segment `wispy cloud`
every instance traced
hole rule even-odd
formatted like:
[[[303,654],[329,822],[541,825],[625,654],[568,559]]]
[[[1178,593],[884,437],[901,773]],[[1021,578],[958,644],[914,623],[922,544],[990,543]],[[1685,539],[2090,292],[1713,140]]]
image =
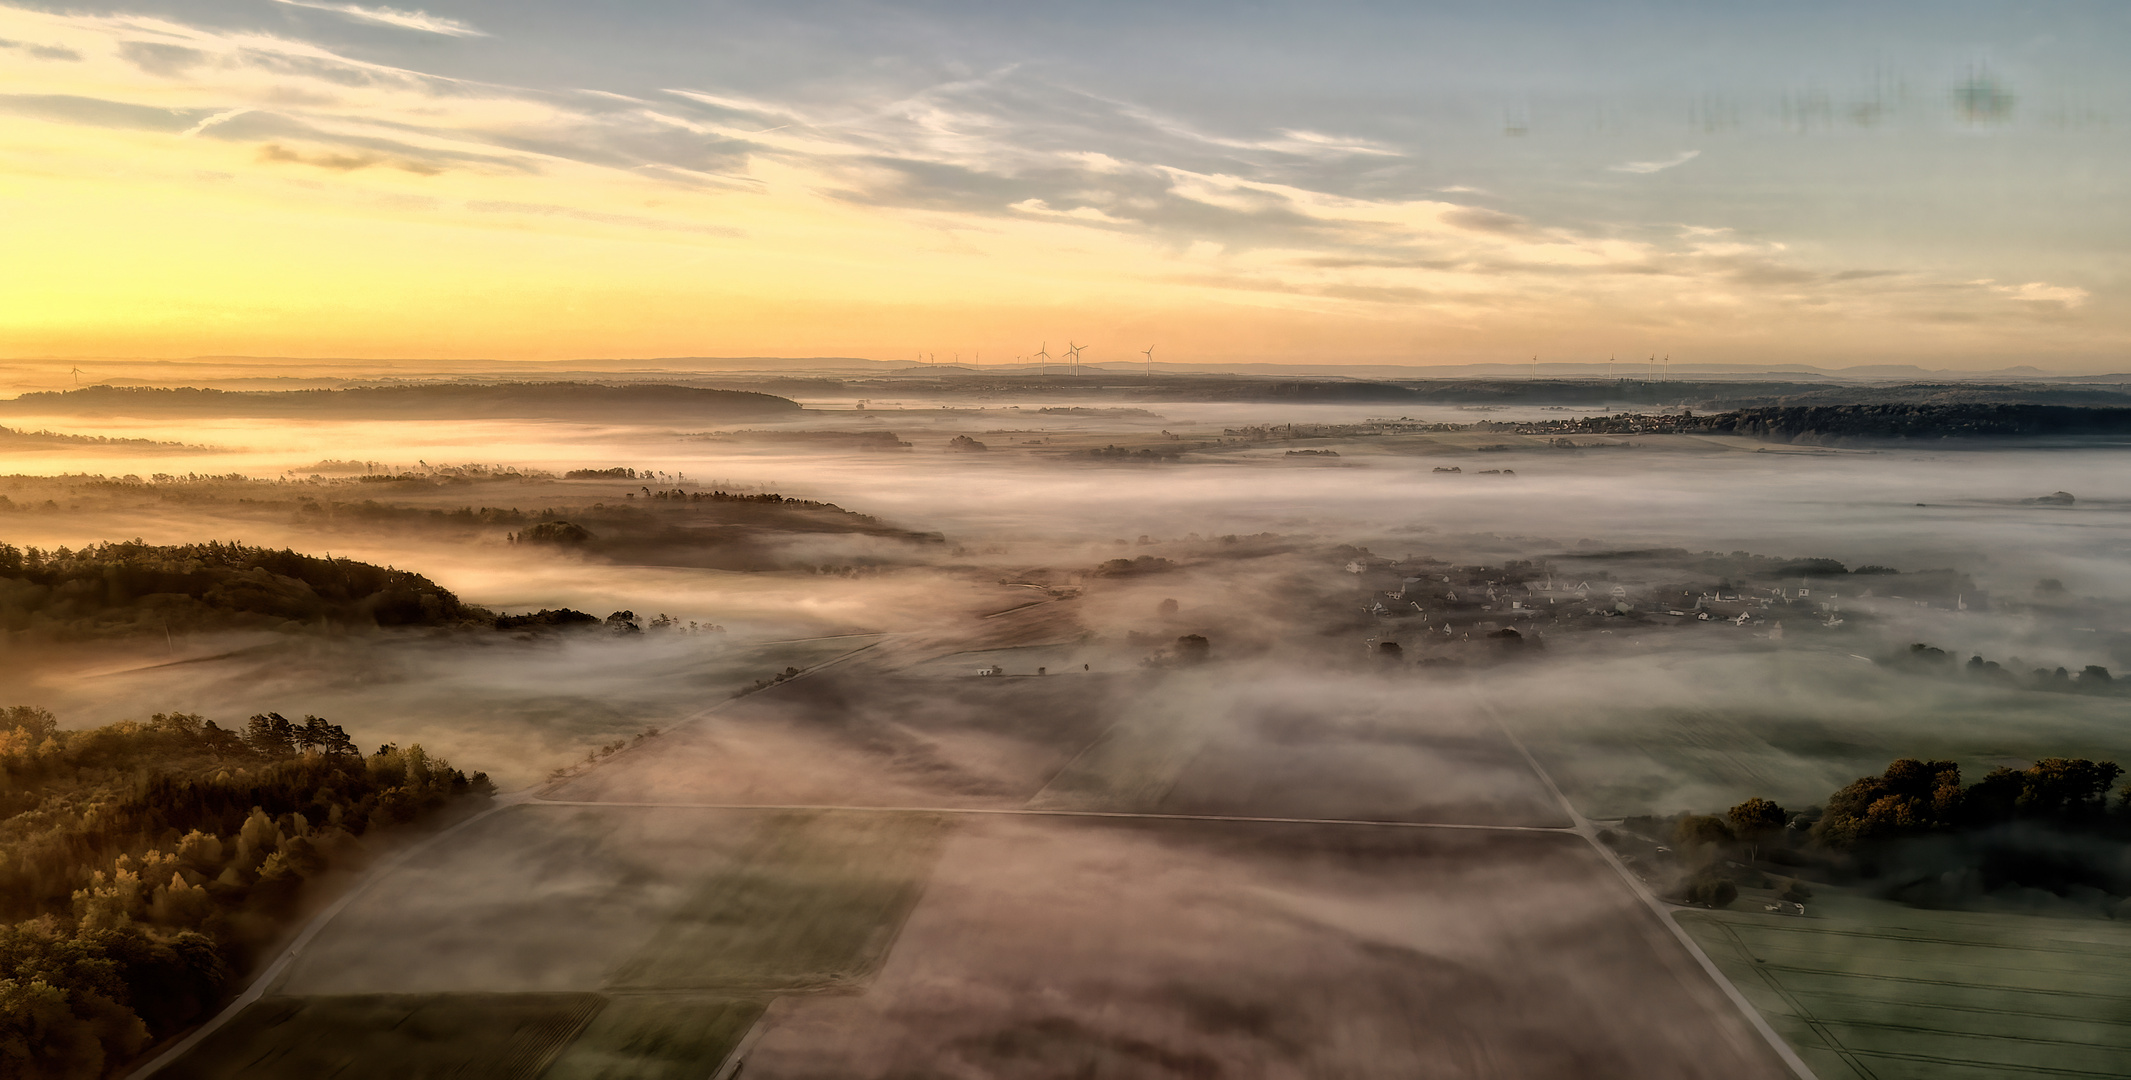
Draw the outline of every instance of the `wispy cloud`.
[[[258,161],[269,163],[300,164],[337,172],[351,172],[382,164],[420,175],[434,175],[442,171],[438,166],[423,162],[410,160],[392,160],[379,155],[332,152],[304,155],[276,143],[268,143],[258,151]]]
[[[1397,150],[1371,140],[1356,137],[1332,135],[1307,130],[1283,129],[1277,132],[1278,138],[1238,138],[1201,131],[1184,122],[1143,106],[1089,94],[1090,98],[1111,105],[1121,115],[1168,136],[1228,150],[1261,151],[1306,158],[1359,156],[1396,157],[1402,156]]]
[[[1698,150],[1688,150],[1680,153],[1671,158],[1658,161],[1629,162],[1608,166],[1609,171],[1637,174],[1651,174],[1681,165],[1698,157],[1702,153]]]
[[[484,32],[461,21],[434,15],[418,10],[409,11],[391,8],[331,3],[318,0],[275,0],[287,5],[331,12],[364,22],[455,37],[489,36]]]
[[[0,39],[0,49],[17,51],[37,59],[77,62],[83,59],[82,55],[73,49],[57,46],[50,46],[34,43]]]
[[[210,128],[254,111],[248,107],[240,107],[214,114],[203,119],[190,128],[181,133],[181,137],[193,137]]]
[[[2044,282],[2030,282],[2018,285],[2000,285],[1986,279],[1979,282],[1997,293],[2017,302],[2041,308],[2064,311],[2083,306],[2090,297],[2088,290],[2074,286],[2059,286]]]
[[[1717,314],[1725,325],[1768,325],[1776,319],[1871,327],[1934,319],[1947,310],[2022,329],[2094,319],[2085,289],[2005,275],[2005,284],[1923,270],[1849,269],[1817,248],[1716,225],[1594,223],[1503,186],[1448,185],[1406,166],[1423,158],[1403,145],[1339,133],[1339,122],[1262,128],[1247,118],[1185,118],[1140,102],[1106,98],[1009,65],[970,79],[813,97],[714,85],[634,95],[595,89],[536,89],[396,67],[281,34],[196,27],[163,20],[35,13],[0,2],[0,36],[66,47],[81,62],[37,67],[41,88],[78,93],[0,94],[0,119],[153,134],[147,145],[213,177],[272,178],[273,197],[395,209],[502,231],[578,236],[594,229],[626,229],[666,244],[712,238],[735,251],[899,265],[911,244],[952,232],[978,284],[1009,297],[1029,273],[1078,276],[1093,291],[1188,290],[1191,299],[1382,321],[1425,317],[1527,333],[1534,326],[1631,319],[1638,325],[1688,327]],[[310,0],[277,2],[453,37],[480,31],[428,14]],[[1688,150],[1667,159],[1609,166],[1624,174],[1661,173],[1700,156]]]

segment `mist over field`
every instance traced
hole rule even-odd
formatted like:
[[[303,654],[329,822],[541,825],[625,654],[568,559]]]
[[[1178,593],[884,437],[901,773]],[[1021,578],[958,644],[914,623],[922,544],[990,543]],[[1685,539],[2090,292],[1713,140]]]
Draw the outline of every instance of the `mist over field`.
[[[699,1076],[744,1059],[749,1075],[1266,1075],[1777,1076],[1836,1060],[1763,1001],[1701,918],[1773,919],[1874,917],[1898,906],[2110,925],[2131,912],[2114,842],[2073,838],[2052,870],[2009,869],[1963,847],[1846,849],[1818,840],[1851,782],[1907,757],[1956,763],[1964,776],[2131,755],[2113,673],[2130,666],[2131,471],[2110,439],[1787,442],[1671,432],[1558,436],[1581,408],[1167,400],[1049,392],[807,401],[803,410],[719,425],[655,419],[22,415],[10,423],[60,436],[11,455],[0,486],[0,540],[8,545],[2,697],[78,730],[184,712],[242,730],[247,717],[317,715],[350,731],[364,754],[418,745],[495,785],[448,827],[364,837],[375,867],[320,881],[287,911],[302,919],[345,897],[300,948],[263,936],[247,955],[258,992],[190,1042],[141,1043],[168,1076],[289,1075],[394,1060],[545,1076]],[[1754,798],[1780,805],[1773,841],[1721,823]]]
[[[2056,1080],[2131,1076],[2131,318],[2122,253],[2131,246],[2131,10],[2120,3],[1467,4],[497,3],[486,0],[0,0],[0,1080],[1056,1080],[1577,1079]]]

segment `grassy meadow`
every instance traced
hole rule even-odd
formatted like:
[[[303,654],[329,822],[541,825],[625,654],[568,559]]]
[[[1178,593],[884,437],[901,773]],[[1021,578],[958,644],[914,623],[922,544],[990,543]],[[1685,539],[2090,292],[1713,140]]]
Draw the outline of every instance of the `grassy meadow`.
[[[1745,910],[1684,912],[1678,919],[1749,999],[1825,1080],[1980,1080],[1984,1078],[2121,1077],[2131,1059],[2131,927],[2108,921],[1924,910],[1824,889],[1805,918]]]

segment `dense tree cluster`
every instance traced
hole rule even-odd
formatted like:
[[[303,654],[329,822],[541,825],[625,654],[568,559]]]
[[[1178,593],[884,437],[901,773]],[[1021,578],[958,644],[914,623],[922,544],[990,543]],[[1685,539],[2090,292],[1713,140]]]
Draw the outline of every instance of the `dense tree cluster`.
[[[135,541],[46,550],[0,544],[0,629],[63,641],[151,631],[214,630],[326,621],[343,626],[444,626],[486,621],[489,616],[419,574],[345,559],[328,559],[230,542],[160,546]]]
[[[454,527],[473,529],[492,526],[521,524],[528,520],[528,514],[516,508],[466,506],[451,510],[386,504],[369,499],[354,502],[322,501],[307,496],[299,499],[296,509],[303,524],[316,525],[336,521],[347,521],[370,524],[417,524],[435,527]]]
[[[414,822],[464,799],[494,793],[485,773],[467,776],[417,747],[384,746],[365,756],[341,727],[313,715],[295,722],[272,712],[252,717],[241,732],[180,712],[67,732],[43,709],[0,709],[0,1076],[31,1078],[101,1078],[148,1044],[195,1022],[217,1005],[230,979],[285,919],[305,880],[355,853],[357,837],[371,830]]]
[[[1179,459],[1183,451],[1179,449],[1159,448],[1145,448],[1135,449],[1113,445],[1107,445],[1100,448],[1093,448],[1083,452],[1086,457],[1106,461],[1150,462],[1174,461]]]
[[[594,534],[584,527],[565,520],[540,521],[508,538],[511,543],[519,543],[565,547],[580,547],[594,539]]]
[[[789,534],[866,535],[927,544],[944,542],[942,535],[899,529],[828,503],[787,497],[773,492],[746,494],[718,490],[652,489],[645,484],[625,501],[545,508],[527,513],[528,526],[510,535],[511,543],[565,549],[593,558],[640,565],[694,566],[743,571],[794,569],[789,550]]]
[[[697,441],[784,444],[797,444],[828,450],[853,451],[898,451],[910,449],[912,445],[891,431],[882,429],[850,431],[844,430],[764,430],[745,429],[728,432],[714,432],[689,437]]]
[[[2122,695],[2131,691],[2131,685],[2119,684],[2107,667],[2088,664],[2076,673],[2065,667],[2035,666],[2014,657],[2002,664],[1974,654],[1964,663],[1955,654],[1924,643],[1915,643],[1906,650],[1881,659],[1880,663],[1917,672],[2040,691],[2097,695]]]
[[[1692,429],[1785,441],[1817,441],[1848,438],[1919,438],[2092,435],[2131,432],[2131,407],[2094,408],[2056,405],[1991,403],[1952,404],[1869,404],[1748,408],[1700,419]]]
[[[1178,568],[1178,563],[1163,557],[1144,555],[1134,558],[1119,558],[1108,560],[1096,566],[1091,572],[1092,576],[1109,578],[1137,576],[1171,571]]]
[[[0,426],[0,447],[29,448],[43,448],[51,446],[102,446],[157,449],[167,451],[199,450],[205,448],[189,447],[182,443],[133,438],[121,438],[57,433],[47,430],[30,431]]]
[[[1671,862],[1680,871],[1672,889],[1675,898],[1694,903],[1726,903],[1720,883],[1764,878],[1759,867],[1810,868],[1834,880],[1874,879],[1889,897],[1935,906],[1972,904],[1984,894],[2012,886],[2030,895],[2086,896],[2079,906],[2102,909],[2117,918],[2131,915],[2131,787],[2114,790],[2125,771],[2114,762],[2074,758],[2043,758],[2020,770],[2001,766],[1965,786],[1957,762],[1904,758],[1837,791],[1820,807],[1795,814],[1764,798],[1749,799],[1720,816],[1686,814],[1670,819],[1629,819],[1627,827],[1672,844]]]
[[[576,627],[598,626],[602,623],[599,617],[572,609],[542,609],[536,612],[519,615],[498,615],[493,622],[498,631],[538,632]]]
[[[1814,839],[1837,848],[1929,834],[1985,829],[2016,822],[2031,822],[2066,830],[2124,830],[2131,825],[2131,788],[2111,806],[2111,788],[2124,772],[2116,763],[2047,757],[2022,770],[1999,767],[1974,784],[1963,787],[1958,765],[1952,761],[1903,759],[1891,763],[1883,774],[1861,778],[1832,795],[1820,820],[1811,827]]]

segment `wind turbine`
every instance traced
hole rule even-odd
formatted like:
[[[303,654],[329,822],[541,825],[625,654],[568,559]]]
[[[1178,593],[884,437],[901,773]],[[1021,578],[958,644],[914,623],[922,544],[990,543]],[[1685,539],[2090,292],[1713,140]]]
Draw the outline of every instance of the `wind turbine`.
[[[1151,380],[1152,374],[1152,363],[1153,365],[1152,354],[1155,349],[1151,346],[1143,351],[1143,355],[1147,357],[1147,375]]]
[[[81,376],[85,373],[76,366],[71,369],[71,374],[74,380],[74,384],[78,387],[81,381]]]
[[[1068,352],[1074,375],[1079,375],[1080,359],[1080,354],[1086,347],[1073,344],[1069,341]]]
[[[1047,341],[1034,355],[1039,360],[1039,376],[1047,374],[1045,366],[1052,358],[1047,349]]]

